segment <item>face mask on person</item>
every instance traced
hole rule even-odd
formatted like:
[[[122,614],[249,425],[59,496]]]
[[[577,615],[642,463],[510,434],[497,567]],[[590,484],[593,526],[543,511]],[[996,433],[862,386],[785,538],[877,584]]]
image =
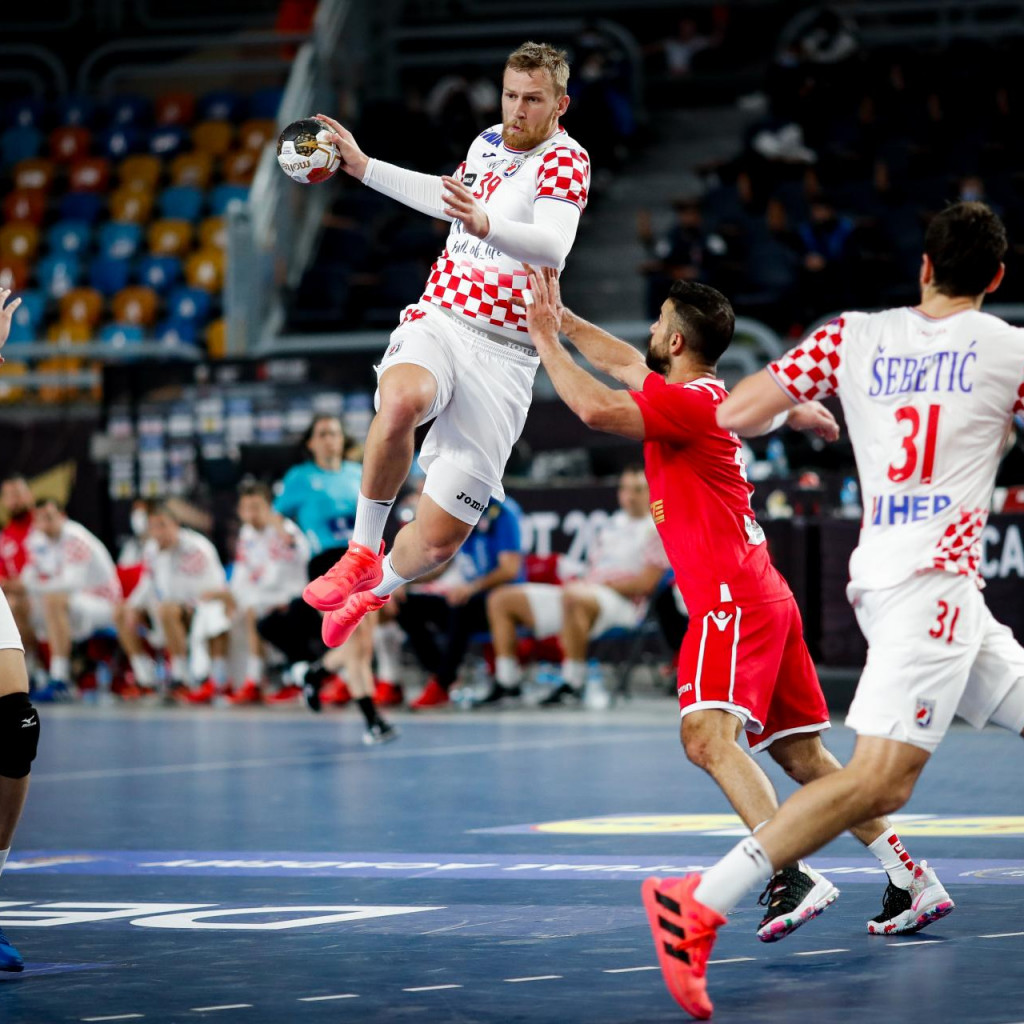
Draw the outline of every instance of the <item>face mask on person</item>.
[[[148,526],[148,517],[145,509],[141,508],[137,508],[132,510],[130,517],[130,523],[132,532],[136,537],[140,537],[146,534]]]

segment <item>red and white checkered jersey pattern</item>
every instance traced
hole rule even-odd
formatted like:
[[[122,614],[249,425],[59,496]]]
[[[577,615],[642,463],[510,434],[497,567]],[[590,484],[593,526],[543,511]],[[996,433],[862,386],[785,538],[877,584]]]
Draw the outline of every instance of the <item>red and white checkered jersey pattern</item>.
[[[586,151],[561,128],[553,137],[531,150],[520,152],[504,146],[499,124],[482,133],[471,145],[465,161],[457,169],[454,175],[470,188],[478,201],[506,218],[523,223],[535,223],[545,201],[553,200],[572,204],[582,213],[587,203],[590,181],[590,162]],[[530,345],[525,316],[513,309],[513,295],[518,298],[528,279],[522,263],[468,233],[460,222],[453,220],[444,250],[432,268],[421,300],[449,308],[477,326]]]
[[[817,331],[769,368],[774,378],[794,401],[806,401],[838,393],[856,457],[865,512],[860,541],[849,566],[854,586],[871,590],[895,585],[917,573],[935,569],[975,577],[980,587],[981,543],[1002,446],[1014,414],[1024,411],[1024,331],[981,311],[968,310],[937,320],[911,308],[900,308],[872,314],[848,313]]]
[[[231,581],[231,588],[240,608],[261,608],[287,604],[291,599],[300,595],[307,581],[307,565],[310,555],[309,543],[300,529],[289,520],[283,520],[280,528],[272,523],[261,530],[247,523],[241,527],[236,551],[236,559]]]
[[[83,592],[112,601],[121,600],[121,589],[113,560],[102,542],[81,524],[71,520],[66,520],[57,539],[52,539],[39,529],[32,529],[26,538],[27,562],[23,577],[26,586],[30,593],[41,593],[49,591]]]
[[[193,530],[181,527],[177,545],[168,549],[161,549],[153,538],[146,542],[143,554],[143,570],[140,582],[128,600],[133,606],[144,607],[156,602],[169,602],[194,606],[206,592],[222,590],[226,587],[226,576],[215,548],[209,540]]]
[[[588,565],[583,578],[589,582],[607,584],[635,575],[652,566],[667,570],[669,565],[657,528],[647,509],[641,517],[632,517],[620,509],[611,515],[597,531],[588,551]]]

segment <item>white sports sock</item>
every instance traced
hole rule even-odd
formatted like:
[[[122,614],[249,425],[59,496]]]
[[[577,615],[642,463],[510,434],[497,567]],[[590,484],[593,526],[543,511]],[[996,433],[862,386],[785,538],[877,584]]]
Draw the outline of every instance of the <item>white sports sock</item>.
[[[154,661],[149,657],[145,655],[132,655],[129,659],[130,664],[137,683],[141,685],[152,686],[156,680],[156,667]]]
[[[170,663],[170,675],[172,680],[176,682],[189,682],[190,673],[187,658],[182,656],[172,656]]]
[[[584,686],[586,675],[586,663],[581,660],[567,660],[562,663],[561,670],[562,678],[564,682],[575,689],[579,690]]]
[[[513,657],[497,657],[495,665],[495,676],[496,680],[500,685],[508,687],[514,687],[520,683],[520,668],[517,659]]]
[[[258,655],[248,655],[246,661],[246,679],[259,683],[262,679],[263,675],[263,659]]]
[[[376,668],[377,676],[384,681],[399,684],[401,674],[401,648],[403,640],[403,634],[400,626],[395,622],[378,625],[374,633],[373,645],[376,658]]]
[[[380,584],[373,588],[372,593],[379,597],[387,596],[411,581],[401,576],[395,571],[392,562],[390,553],[383,559],[382,566],[383,576]]]
[[[720,860],[703,874],[694,894],[695,899],[726,916],[752,887],[765,884],[773,873],[771,862],[759,842],[752,836],[744,839]]]
[[[909,889],[913,876],[915,864],[906,851],[895,830],[891,829],[882,834],[868,845],[868,849],[874,854],[886,871],[893,884],[900,888]]]
[[[70,658],[59,656],[52,656],[50,660],[50,667],[49,674],[51,679],[57,682],[68,683],[70,674]]]
[[[10,848],[6,848],[8,849],[0,850],[0,874],[2,874],[3,869],[6,863],[8,856],[10,852]]]
[[[374,552],[378,552],[386,522],[396,499],[380,500],[367,498],[360,491],[358,500],[351,541],[368,548]]]

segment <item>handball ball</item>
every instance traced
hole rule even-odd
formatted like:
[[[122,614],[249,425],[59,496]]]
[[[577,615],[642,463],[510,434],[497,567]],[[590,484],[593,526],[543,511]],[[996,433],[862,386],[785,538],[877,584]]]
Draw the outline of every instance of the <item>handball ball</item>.
[[[328,137],[333,133],[325,123],[313,118],[307,118],[292,123],[283,130],[277,143],[277,157],[279,165],[288,176],[299,183],[312,184],[326,181],[334,175],[341,165],[341,155],[336,145]]]

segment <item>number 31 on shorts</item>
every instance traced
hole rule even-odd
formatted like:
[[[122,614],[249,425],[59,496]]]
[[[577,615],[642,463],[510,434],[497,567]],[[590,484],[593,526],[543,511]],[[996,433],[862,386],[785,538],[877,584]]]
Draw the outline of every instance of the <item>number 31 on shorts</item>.
[[[937,605],[937,618],[929,633],[932,638],[939,639],[945,638],[945,642],[950,645],[953,641],[955,628],[960,614],[960,607],[951,607],[945,600],[938,600]]]

